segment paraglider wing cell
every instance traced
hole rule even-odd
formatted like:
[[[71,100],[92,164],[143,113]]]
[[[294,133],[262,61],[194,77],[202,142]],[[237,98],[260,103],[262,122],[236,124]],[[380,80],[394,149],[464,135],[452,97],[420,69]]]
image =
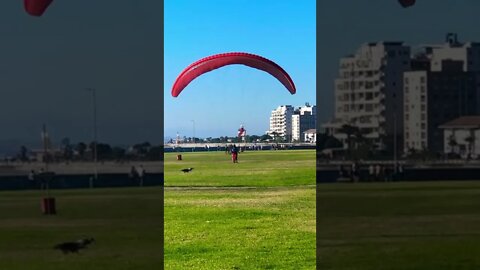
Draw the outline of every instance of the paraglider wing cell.
[[[412,6],[414,5],[416,1],[414,0],[399,0],[400,5],[403,5],[401,6],[405,8],[408,7]]]
[[[29,14],[33,16],[42,16],[48,7],[53,1],[54,0],[24,0],[24,5],[25,11]]]
[[[226,53],[214,55],[207,57],[195,62],[187,67],[177,78],[172,88],[172,92],[171,93],[173,97],[177,97],[184,88],[192,81],[199,76],[203,74],[227,65],[238,64],[244,65],[264,71],[270,74],[280,81],[287,89],[291,94],[295,94],[296,90],[293,82],[289,75],[278,65],[272,61],[257,55],[246,53],[235,52],[231,53]]]

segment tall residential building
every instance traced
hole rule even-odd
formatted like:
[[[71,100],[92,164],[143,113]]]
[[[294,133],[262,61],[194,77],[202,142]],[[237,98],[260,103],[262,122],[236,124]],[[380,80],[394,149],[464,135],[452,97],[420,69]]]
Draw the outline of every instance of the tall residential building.
[[[444,132],[438,127],[446,122],[462,116],[480,114],[480,58],[480,43],[460,43],[455,34],[448,34],[446,44],[423,46],[423,50],[417,53],[412,60],[412,71],[404,72],[404,124],[404,152],[427,149],[436,152],[444,152]]]
[[[305,141],[305,137],[303,133],[308,130],[316,128],[316,106],[310,106],[310,104],[306,103],[305,106],[300,107],[295,110],[292,116],[292,140],[295,141],[301,142]]]
[[[270,126],[267,134],[273,137],[277,137],[279,136],[286,140],[291,141],[292,135],[292,116],[294,112],[294,108],[290,105],[282,105],[276,109],[271,112],[270,121]]]
[[[342,133],[342,125],[350,125],[358,127],[365,138],[370,139],[379,149],[385,149],[387,145],[392,145],[394,130],[396,129],[397,136],[401,138],[403,126],[403,81],[403,72],[410,69],[410,47],[405,45],[401,42],[376,42],[363,44],[354,55],[348,56],[341,59],[338,77],[335,81],[335,115],[334,119],[323,125],[327,132],[343,142],[346,147],[347,134]]]

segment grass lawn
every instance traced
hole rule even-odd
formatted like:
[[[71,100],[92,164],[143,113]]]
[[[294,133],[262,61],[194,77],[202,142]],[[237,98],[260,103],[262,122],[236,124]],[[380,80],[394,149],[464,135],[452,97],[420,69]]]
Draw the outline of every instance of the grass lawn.
[[[233,165],[230,155],[226,155],[224,151],[200,152],[182,152],[183,161],[176,161],[176,153],[166,153],[164,166],[165,170],[165,186],[215,186],[219,187],[232,186],[268,187],[302,185],[315,185],[316,160],[315,150],[294,150],[290,151],[248,151],[239,153],[239,163]],[[193,171],[189,173],[184,173],[179,170],[190,167],[194,167]]]
[[[480,182],[466,181],[462,182],[382,183],[348,184],[329,184],[319,185],[317,192],[318,242],[319,269],[396,269],[400,270],[409,269],[480,269],[480,206]]]
[[[162,204],[161,187],[151,188],[126,188],[83,190],[54,190],[51,195],[56,197],[58,216],[45,216],[41,215],[40,202],[43,194],[38,191],[30,191],[0,192],[0,269],[11,270],[55,270],[60,269],[77,270],[114,269],[118,270],[127,269],[161,269],[162,260],[160,255],[162,247]],[[63,255],[60,251],[54,250],[53,246],[61,242],[70,241],[86,237],[93,237],[98,241],[79,254]]]
[[[201,153],[183,153],[184,161],[176,161],[174,153],[165,155],[165,202],[160,187],[81,190],[56,190],[51,194],[57,198],[58,216],[43,216],[40,212],[40,199],[44,195],[37,191],[16,191],[0,192],[0,269],[14,270],[61,269],[161,269],[162,203],[165,203],[165,269],[315,269],[315,250],[319,260],[318,269],[394,269],[480,269],[480,181],[331,184],[320,184],[315,191],[315,151],[263,151],[240,153],[240,164],[233,164],[223,152]],[[64,255],[52,248],[56,243],[92,236],[98,241],[80,254]],[[192,173],[183,174],[179,169],[194,166]],[[315,232],[315,218],[318,217],[318,236]]]
[[[165,207],[165,269],[315,269],[315,188],[261,188],[249,190],[218,190],[166,190]]]
[[[182,153],[183,161],[176,161],[176,153],[165,154],[165,269],[311,269],[315,269],[315,151],[255,151],[239,153],[239,164],[232,164],[230,157],[223,152],[208,152]],[[185,174],[179,170],[193,166],[194,171]]]

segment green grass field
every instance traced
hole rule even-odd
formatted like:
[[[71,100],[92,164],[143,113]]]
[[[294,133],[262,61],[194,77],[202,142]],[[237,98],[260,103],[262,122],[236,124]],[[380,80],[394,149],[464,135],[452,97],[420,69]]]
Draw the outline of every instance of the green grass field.
[[[213,152],[182,152],[183,161],[176,161],[176,153],[169,153],[165,154],[165,186],[214,186],[219,187],[232,186],[243,186],[268,187],[285,186],[308,185],[315,185],[315,150],[295,151],[247,151],[239,154],[239,163],[235,164],[231,162],[230,155],[226,155],[223,151]],[[195,169],[190,173],[185,174],[179,170],[190,167]]]
[[[240,164],[232,164],[224,152],[202,153],[183,153],[184,161],[176,161],[174,153],[165,155],[165,269],[315,269],[315,250],[319,257],[318,269],[399,269],[480,269],[480,182],[471,181],[453,182],[365,183],[321,184],[315,191],[315,151],[264,151],[240,153]],[[0,192],[0,269],[12,270],[63,269],[161,269],[162,200],[160,187],[82,190],[56,190],[51,194],[57,198],[58,216],[43,216],[40,212],[40,200],[44,194],[37,191],[16,191]],[[64,255],[52,248],[56,243],[91,236],[98,241],[80,254]],[[187,174],[178,171],[185,167],[195,167],[194,172]],[[315,231],[315,218],[318,217],[318,236]],[[301,176],[296,181],[294,174]]]
[[[51,193],[57,200],[58,216],[42,216],[40,206],[40,201],[44,194],[39,191],[30,191],[0,192],[0,269],[11,270],[57,270],[132,269],[161,269],[162,259],[159,255],[161,251],[162,219],[162,206],[161,188],[126,188],[83,190],[56,190]],[[54,245],[62,242],[74,240],[86,237],[94,237],[97,241],[89,249],[76,254],[63,255],[60,251],[52,249]]]
[[[232,164],[230,157],[223,152],[208,152],[182,153],[183,161],[177,161],[174,153],[165,155],[165,269],[315,269],[315,151],[254,151],[239,153],[239,164]],[[185,174],[180,169],[194,167],[193,172]]]
[[[462,182],[382,183],[320,185],[317,194],[318,206],[318,239],[319,269],[399,269],[430,269],[434,270],[445,269],[480,269],[480,206],[480,182],[466,181]]]

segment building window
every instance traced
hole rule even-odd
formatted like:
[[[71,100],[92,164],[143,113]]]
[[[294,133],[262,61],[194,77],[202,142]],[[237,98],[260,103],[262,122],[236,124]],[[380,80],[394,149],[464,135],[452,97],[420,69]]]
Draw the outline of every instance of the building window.
[[[420,81],[421,83],[425,83],[425,77],[421,76],[423,77],[420,77]]]
[[[372,112],[373,110],[373,104],[366,104],[365,107],[365,111],[368,112]]]

